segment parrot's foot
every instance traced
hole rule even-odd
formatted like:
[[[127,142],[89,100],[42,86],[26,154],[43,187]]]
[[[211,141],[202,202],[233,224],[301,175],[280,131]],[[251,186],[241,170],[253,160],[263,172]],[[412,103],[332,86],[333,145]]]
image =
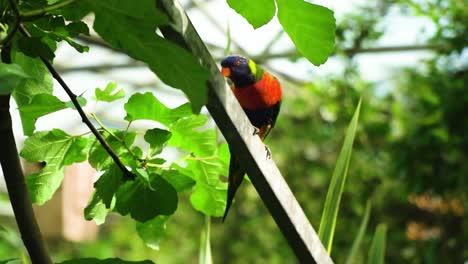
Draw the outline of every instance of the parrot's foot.
[[[253,136],[258,135],[260,131],[260,129],[254,126]]]
[[[266,157],[267,159],[271,159],[272,157],[271,151],[270,150],[268,146],[266,145],[265,144]]]

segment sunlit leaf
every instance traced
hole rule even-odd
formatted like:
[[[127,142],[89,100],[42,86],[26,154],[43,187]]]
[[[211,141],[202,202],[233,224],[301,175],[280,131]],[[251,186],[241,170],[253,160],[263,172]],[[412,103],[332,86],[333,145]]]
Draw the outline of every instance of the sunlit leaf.
[[[17,64],[20,65],[23,70],[30,78],[20,81],[14,90],[12,94],[19,108],[30,103],[34,95],[45,93],[52,93],[53,84],[52,77],[47,69],[41,60],[36,58],[36,59],[26,56],[20,52],[14,51],[16,52],[12,52],[12,61]],[[23,125],[23,130],[31,131],[31,118],[25,117],[20,113]]]
[[[332,11],[324,7],[316,5],[300,0],[276,0],[278,7],[278,18],[285,31],[290,37],[301,54],[315,65],[323,64],[332,53],[334,49],[335,39],[335,19]]]
[[[205,157],[214,155],[217,147],[217,139],[215,130],[211,129],[208,129],[200,131],[200,128],[204,126],[209,118],[203,115],[191,115],[191,116],[177,120],[170,128],[172,136],[167,145],[180,147],[181,149],[189,151],[200,157]]]
[[[35,129],[35,123],[39,117],[61,110],[67,108],[67,105],[52,94],[43,93],[34,95],[29,103],[24,104],[18,107],[19,110],[22,117],[23,129],[25,135],[29,135],[33,133]]]
[[[231,8],[244,17],[255,29],[260,27],[267,23],[272,19],[275,14],[276,8],[274,0],[258,0],[254,1],[250,0],[227,0],[227,2]]]
[[[84,216],[86,220],[94,220],[97,225],[100,225],[104,223],[107,216],[110,211],[111,211],[112,207],[108,209],[96,191],[92,196],[91,199],[86,207],[85,206],[84,212]]]
[[[327,194],[319,229],[319,237],[325,247],[330,255],[332,248],[333,240],[338,214],[341,199],[344,188],[351,156],[353,144],[357,128],[361,104],[361,99],[358,104],[352,119],[346,133],[345,139],[335,167]]]
[[[97,87],[95,90],[95,95],[96,99],[100,101],[111,102],[125,97],[125,91],[122,89],[117,90],[117,83],[111,82],[106,86],[107,87],[103,90]]]
[[[136,228],[137,232],[140,237],[148,247],[155,250],[159,250],[159,246],[161,241],[164,237],[166,233],[166,223],[169,218],[168,216],[159,216],[144,223],[136,222]]]
[[[63,166],[73,162],[80,161],[87,157],[81,151],[81,147],[84,139],[71,136],[58,129],[36,133],[25,140],[24,146],[20,154],[24,158],[30,162],[45,162],[45,167],[38,172],[27,175],[26,180],[31,198],[33,202],[41,205],[45,202],[50,199],[60,185],[64,175]]]
[[[191,112],[189,104],[185,104],[173,109],[167,107],[163,104],[152,94],[152,93],[148,92],[143,94],[137,93],[131,96],[128,101],[124,106],[124,107],[128,115],[124,118],[128,121],[141,120],[152,120],[168,126],[177,120],[182,117],[189,116]]]

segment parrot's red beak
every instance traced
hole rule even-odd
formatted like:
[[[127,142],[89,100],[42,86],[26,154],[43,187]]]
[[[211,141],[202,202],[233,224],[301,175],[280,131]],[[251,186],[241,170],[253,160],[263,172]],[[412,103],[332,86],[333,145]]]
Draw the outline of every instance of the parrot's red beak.
[[[230,68],[226,67],[222,67],[221,74],[225,77],[230,77],[231,73],[231,72]]]

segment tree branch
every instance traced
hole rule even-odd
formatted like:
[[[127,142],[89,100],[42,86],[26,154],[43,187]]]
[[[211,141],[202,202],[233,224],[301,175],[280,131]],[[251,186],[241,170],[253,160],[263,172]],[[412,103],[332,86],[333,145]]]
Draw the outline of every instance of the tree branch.
[[[94,126],[86,115],[79,103],[75,94],[71,90],[55,69],[50,62],[45,59],[41,57],[41,59],[50,72],[54,78],[60,84],[71,100],[79,114],[82,119],[82,122],[86,124],[96,138],[111,157],[116,164],[122,171],[127,180],[133,180],[137,177],[133,173],[129,171],[121,161],[117,154],[113,151],[111,147]],[[31,37],[30,33],[27,30],[21,23],[20,28],[21,33],[27,37]]]
[[[4,176],[10,200],[18,227],[24,244],[27,250],[33,264],[53,264],[51,260],[41,233],[36,221],[20,162],[18,153],[12,128],[12,123],[9,108],[10,95],[0,95],[0,138],[2,141],[2,149],[0,152],[0,161]],[[5,63],[11,63],[10,53],[9,48],[2,48],[2,61]]]
[[[45,7],[29,11],[24,12],[21,14],[21,18],[22,20],[27,19],[34,17],[41,16],[49,12],[66,6],[76,1],[77,0],[63,0],[65,1],[60,1],[52,5],[49,5]]]

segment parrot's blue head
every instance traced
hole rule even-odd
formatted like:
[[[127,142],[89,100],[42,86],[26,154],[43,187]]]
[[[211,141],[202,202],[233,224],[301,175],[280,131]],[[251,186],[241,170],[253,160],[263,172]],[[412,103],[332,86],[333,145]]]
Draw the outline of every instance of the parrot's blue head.
[[[222,69],[222,75],[230,79],[234,84],[237,88],[241,88],[249,86],[255,83],[256,79],[255,75],[256,73],[256,66],[254,62],[244,57],[237,55],[232,55],[223,59],[221,63]]]

